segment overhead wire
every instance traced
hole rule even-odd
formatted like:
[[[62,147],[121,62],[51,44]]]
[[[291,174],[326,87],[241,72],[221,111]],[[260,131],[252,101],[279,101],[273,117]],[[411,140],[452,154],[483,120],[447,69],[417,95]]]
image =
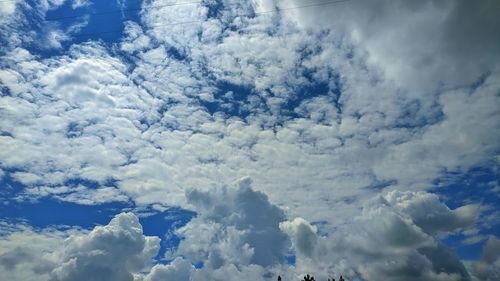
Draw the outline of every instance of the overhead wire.
[[[353,1],[351,0],[337,0],[333,1],[329,1],[317,3],[313,3],[304,5],[282,8],[274,8],[276,9],[266,11],[249,13],[245,14],[236,14],[235,17],[248,17],[252,16],[279,12],[299,9],[313,7],[323,6]],[[98,32],[88,33],[75,35],[72,37],[76,38],[85,37],[89,37],[97,35],[103,35],[108,34],[119,33],[123,32],[121,28],[120,30],[113,30]],[[192,20],[194,21],[189,21],[169,23],[163,24],[153,25],[147,26],[150,28],[169,26],[181,25],[198,23],[206,21],[204,20]]]
[[[150,10],[158,8],[168,7],[175,6],[189,5],[196,4],[200,4],[204,2],[200,1],[193,1],[191,2],[172,3],[168,4],[160,5],[155,5],[147,7],[129,8],[101,12],[89,13],[81,15],[64,16],[60,17],[47,18],[44,20],[49,21],[54,21],[70,19],[87,17],[88,16],[99,16],[104,15],[121,13],[138,11],[145,10]]]

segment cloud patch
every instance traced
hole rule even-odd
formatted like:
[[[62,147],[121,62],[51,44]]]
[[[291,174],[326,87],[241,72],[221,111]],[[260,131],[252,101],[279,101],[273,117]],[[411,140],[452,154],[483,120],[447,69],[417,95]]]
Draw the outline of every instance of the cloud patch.
[[[150,266],[159,249],[159,237],[144,236],[138,219],[133,213],[122,213],[114,217],[106,226],[98,226],[89,232],[83,231],[45,230],[39,233],[27,229],[23,232],[14,230],[10,235],[2,237],[1,243],[7,245],[7,251],[0,254],[0,262],[2,266],[2,272],[12,280],[38,280],[61,281],[94,280],[134,280],[134,275]],[[15,246],[19,243],[23,246]],[[30,241],[34,243],[25,243]]]
[[[306,220],[298,219],[282,223],[281,228],[290,236],[297,254],[297,270],[304,272],[322,272],[317,275],[321,278],[327,278],[328,274],[341,273],[354,280],[470,280],[470,276],[462,263],[452,251],[439,242],[438,232],[447,233],[461,227],[466,227],[472,224],[473,220],[463,220],[462,210],[450,210],[433,195],[422,192],[403,192],[393,191],[368,202],[364,207],[361,214],[353,218],[352,223],[344,225],[325,236],[317,234],[312,226]],[[442,225],[435,222],[442,216],[447,217],[448,224]],[[426,219],[421,219],[425,209]],[[435,214],[427,212],[430,210],[436,210]],[[471,207],[466,205],[460,209]]]

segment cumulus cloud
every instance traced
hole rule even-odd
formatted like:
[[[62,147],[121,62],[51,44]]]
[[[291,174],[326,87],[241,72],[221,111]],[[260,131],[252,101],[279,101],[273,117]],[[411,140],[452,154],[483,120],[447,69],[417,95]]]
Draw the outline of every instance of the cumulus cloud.
[[[316,8],[299,9],[300,17],[290,18],[293,12],[252,15],[253,5],[223,1],[216,15],[213,4],[206,3],[149,9],[151,3],[146,3],[141,14],[142,23],[127,22],[125,36],[117,48],[109,48],[94,42],[72,46],[66,54],[42,59],[20,47],[10,49],[2,63],[1,82],[6,95],[1,96],[2,143],[5,147],[0,154],[2,169],[15,171],[12,177],[31,188],[25,194],[35,196],[55,196],[64,200],[94,204],[128,197],[138,204],[159,204],[187,207],[185,190],[195,187],[206,190],[215,185],[228,184],[239,177],[249,175],[256,181],[256,188],[267,193],[272,201],[311,221],[325,221],[335,224],[354,215],[363,201],[379,191],[371,187],[397,186],[401,189],[427,189],[445,171],[462,171],[491,161],[499,146],[490,140],[498,138],[496,116],[498,72],[493,71],[474,87],[466,86],[434,95],[410,95],[407,88],[389,79],[370,61],[362,45],[335,24],[316,30],[296,24]],[[66,187],[67,181],[80,179],[96,182],[102,189],[89,189],[86,197],[77,192],[79,185]],[[169,26],[170,20],[184,14],[193,24]],[[324,210],[338,204],[343,205],[335,215],[339,220],[334,222]],[[257,11],[286,3],[255,1]],[[322,8],[329,10],[361,5],[352,1]],[[64,188],[76,189],[63,193],[57,191]],[[117,188],[106,186],[111,180]],[[98,196],[98,191],[113,196]]]
[[[50,253],[61,246],[65,238],[71,235],[80,235],[86,233],[80,229],[57,229],[49,227],[41,230],[33,228],[25,224],[14,224],[1,221],[0,224],[1,228],[0,237],[0,275],[9,280],[25,280],[29,281],[42,280],[48,280],[50,271],[54,265],[49,258]]]
[[[411,217],[412,221],[423,230],[431,235],[435,235],[441,232],[449,232],[459,228],[470,226],[477,218],[479,214],[479,206],[475,205],[466,205],[451,211],[446,205],[441,203],[438,196],[434,194],[422,192],[390,192],[384,197],[387,201],[392,206],[397,210]]]
[[[177,258],[167,265],[155,265],[151,270],[147,277],[143,280],[148,281],[161,281],[166,280],[177,281],[181,281],[190,280],[191,273],[195,270],[193,265],[188,261],[181,258]]]
[[[463,220],[461,210],[450,210],[433,195],[422,192],[403,192],[393,191],[368,202],[364,207],[361,214],[355,217],[351,223],[342,226],[326,236],[319,235],[307,221],[299,219],[282,223],[281,228],[290,236],[297,254],[297,271],[302,272],[320,272],[319,277],[325,278],[330,274],[341,273],[353,280],[471,280],[464,266],[455,254],[440,242],[436,233],[443,231],[447,233],[458,228],[471,225],[472,221],[467,219]],[[442,216],[446,217],[445,226],[436,223]],[[421,219],[424,211],[429,215],[427,219]],[[435,214],[427,212],[430,210],[436,210]]]
[[[113,218],[107,226],[98,226],[88,234],[84,236],[74,236],[67,239],[64,244],[60,252],[53,253],[57,261],[57,266],[51,271],[49,280],[53,281],[102,280],[133,280],[133,273],[138,272],[151,262],[152,258],[156,255],[159,249],[159,238],[144,236],[142,232],[142,228],[137,217],[131,213],[122,213]]]
[[[477,204],[451,210],[434,195],[412,191],[433,188],[435,179],[448,172],[457,173],[498,162],[498,128],[499,80],[496,2],[434,1],[395,4],[390,1],[349,1],[333,5],[259,14],[268,10],[302,5],[296,1],[258,1],[244,2],[222,1],[154,8],[154,1],[144,2],[139,23],[127,22],[123,39],[112,47],[96,42],[72,45],[64,54],[44,57],[23,45],[37,36],[23,29],[26,19],[39,20],[48,9],[61,5],[65,1],[39,1],[40,14],[29,18],[33,10],[20,2],[7,8],[9,24],[2,26],[2,54],[0,76],[0,168],[7,177],[26,186],[17,198],[29,199],[46,196],[82,204],[132,200],[137,206],[156,204],[194,209],[199,215],[176,233],[183,239],[170,265],[156,265],[146,280],[211,276],[215,281],[227,274],[258,279],[283,262],[290,240],[299,259],[297,270],[284,270],[288,277],[314,268],[321,272],[341,271],[353,277],[394,276],[411,280],[411,275],[430,280],[464,280],[468,279],[455,255],[438,242],[437,236],[469,227],[479,213]],[[139,257],[147,246],[133,217],[125,215],[81,238],[74,238],[54,257],[61,262],[56,270],[46,272],[54,280],[77,278],[99,265],[114,278],[130,279],[146,259]],[[118,243],[123,235],[139,245],[133,249],[117,246],[117,251],[132,251],[131,258],[114,267],[108,262],[119,253],[100,248],[101,239]],[[13,256],[28,253],[21,247],[2,257],[3,263],[22,266]],[[237,183],[237,187],[213,189],[249,174],[256,181],[252,191],[248,178]],[[377,196],[381,189],[410,191]],[[318,256],[333,260],[333,265],[320,263]],[[195,263],[204,262],[205,270],[194,268]],[[72,1],[75,7],[87,1]],[[287,218],[305,218],[283,222]],[[334,231],[331,238],[322,235]]]
[[[3,267],[1,276],[8,276],[10,280],[39,280],[62,281],[93,280],[134,280],[134,275],[149,266],[159,250],[159,237],[144,236],[138,219],[133,213],[121,213],[112,219],[108,225],[98,226],[89,232],[84,231],[47,229],[37,232],[30,229],[13,229],[11,233],[1,238],[0,243],[5,246],[6,251],[0,254],[0,263]]]
[[[178,248],[177,253],[187,257],[196,262],[204,262],[207,267],[216,269],[228,264],[233,264],[269,266],[284,262],[284,254],[287,248],[287,238],[279,229],[279,223],[285,219],[284,212],[269,202],[267,196],[250,188],[251,179],[245,178],[236,183],[236,188],[227,188],[213,192],[205,192],[194,190],[187,194],[188,202],[194,206],[198,216],[176,232],[183,239]]]
[[[293,247],[298,255],[302,254],[306,256],[311,257],[314,252],[317,242],[317,229],[308,222],[302,218],[295,218],[294,220],[282,222],[279,226],[282,231],[292,238]]]
[[[289,244],[288,238],[279,228],[279,223],[285,219],[284,212],[269,201],[266,195],[251,188],[251,180],[247,178],[242,178],[230,186],[209,191],[192,190],[187,193],[188,201],[197,212],[197,216],[184,226],[174,232],[181,240],[177,248],[166,254],[172,261],[166,265],[155,265],[148,274],[142,277],[145,281],[168,280],[225,280],[229,278],[243,280],[267,280],[269,276],[273,276],[284,263]]]
[[[209,191],[193,190],[186,193],[189,203],[197,213],[196,217],[174,232],[181,240],[178,246],[167,252],[166,257],[169,263],[152,265],[153,258],[159,250],[160,238],[145,236],[137,217],[131,213],[122,213],[113,218],[108,225],[95,227],[91,232],[82,230],[70,232],[46,230],[40,233],[22,231],[18,228],[14,228],[0,239],[0,245],[8,245],[5,251],[0,252],[0,263],[10,280],[37,280],[34,276],[39,275],[39,280],[59,281],[94,280],[141,280],[145,281],[168,280],[225,280],[230,277],[242,280],[273,280],[278,274],[290,279],[297,278],[306,273],[314,273],[317,278],[326,278],[340,273],[352,280],[471,280],[468,272],[453,251],[440,242],[439,237],[472,225],[467,205],[451,211],[432,194],[421,192],[409,192],[392,191],[368,201],[358,215],[329,233],[319,231],[316,226],[301,218],[287,221],[284,211],[271,203],[266,195],[251,188],[251,179],[244,178],[229,186]],[[469,265],[470,270],[477,280],[491,280],[483,276],[494,276],[498,261],[497,249],[498,239],[492,237],[486,245],[481,261]],[[287,264],[285,258],[291,248],[296,258],[296,264]],[[426,219],[421,218],[425,210],[435,210]],[[23,243],[28,239],[37,239],[38,244]]]
[[[480,260],[471,264],[470,265],[472,274],[475,279],[473,280],[489,281],[498,280],[500,277],[500,240],[495,236],[490,236],[483,248],[483,251]]]

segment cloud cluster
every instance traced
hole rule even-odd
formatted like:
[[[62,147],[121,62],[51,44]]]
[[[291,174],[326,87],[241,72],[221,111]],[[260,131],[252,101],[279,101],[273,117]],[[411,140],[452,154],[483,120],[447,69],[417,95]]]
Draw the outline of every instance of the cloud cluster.
[[[137,217],[131,213],[121,213],[115,217],[105,226],[98,226],[89,232],[81,231],[77,232],[51,229],[46,229],[39,233],[29,229],[22,231],[18,229],[6,236],[2,236],[0,243],[6,248],[5,252],[0,252],[1,275],[12,280],[38,280],[61,281],[100,280],[133,281],[135,275],[149,266],[159,250],[159,237],[143,236],[142,227]]]
[[[500,5],[496,0],[481,1],[477,3],[464,0],[451,0],[439,1],[431,0],[395,3],[389,0],[377,0],[375,1],[348,1],[343,3],[295,10],[285,13],[289,19],[297,22],[307,28],[315,29],[327,27],[344,29],[351,35],[358,46],[368,51],[368,61],[380,67],[388,78],[393,79],[401,86],[412,90],[414,95],[427,94],[441,87],[452,88],[458,85],[467,85],[476,81],[488,71],[498,69],[498,60],[495,52],[500,46],[499,32],[500,21],[497,16]],[[292,0],[277,1],[271,0],[264,0],[258,2],[276,3],[281,7],[300,5],[302,1]]]
[[[151,262],[152,258],[158,253],[160,239],[156,237],[143,236],[142,227],[137,217],[131,213],[121,213],[111,220],[108,225],[101,227],[97,227],[85,236],[73,236],[65,241],[61,251],[54,253],[57,265],[50,273],[49,281],[107,280],[117,280],[130,281],[134,280],[133,274],[138,272]]]
[[[448,233],[457,229],[470,226],[478,213],[477,208],[468,205],[452,211],[438,200],[436,195],[422,192],[406,192],[392,191],[367,203],[359,216],[353,218],[353,222],[340,227],[327,236],[320,235],[314,226],[303,219],[299,218],[281,223],[280,228],[290,236],[297,255],[297,270],[307,272],[320,272],[320,277],[341,273],[353,280],[470,280],[470,276],[456,255],[439,241],[438,233]]]
[[[51,11],[56,10],[66,4],[69,4],[73,10],[83,7],[91,6],[91,2],[87,0],[42,0],[24,1],[13,0],[0,2],[0,41],[2,45],[0,52],[3,55],[19,46],[27,46],[41,50],[45,50],[62,49],[62,42],[67,42],[71,40],[73,35],[81,31],[88,23],[88,17],[75,17],[75,21],[68,24],[68,21],[62,22],[55,20],[46,20],[47,13]]]
[[[253,190],[250,186],[251,182],[250,178],[243,178],[230,187],[223,188],[208,192],[193,190],[187,194],[189,204],[192,204],[198,215],[182,228],[176,230],[176,234],[182,239],[176,250],[168,255],[174,259],[169,265],[156,265],[145,278],[146,281],[162,280],[166,279],[171,280],[224,280],[228,278],[246,280],[261,280],[274,268],[282,265],[285,261],[285,256],[288,250],[288,237],[279,230],[279,223],[285,219],[284,211],[271,204],[265,194]],[[202,268],[195,268],[194,264],[201,264]]]
[[[194,187],[204,190],[248,175],[253,177],[259,190],[266,192],[272,201],[309,220],[335,223],[325,211],[335,204],[344,205],[335,217],[346,218],[355,215],[362,202],[379,191],[376,187],[423,189],[431,187],[433,181],[447,171],[465,171],[472,167],[494,161],[498,146],[497,115],[499,72],[484,67],[484,79],[476,84],[436,93],[411,94],[410,88],[399,85],[380,71],[380,66],[371,62],[369,51],[346,29],[330,26],[317,30],[297,25],[293,12],[252,15],[254,6],[224,1],[217,7],[209,3],[151,8],[152,3],[145,3],[140,23],[127,23],[124,40],[110,49],[94,42],[72,46],[66,54],[43,59],[19,46],[11,49],[2,60],[1,135],[1,167],[14,179],[26,185],[25,197],[50,196],[69,201],[91,204],[130,198],[137,204],[161,204],[188,207],[184,192]],[[167,25],[182,14],[193,24]],[[71,183],[79,180],[91,181],[100,189]],[[330,7],[336,9],[357,5],[353,2]],[[310,9],[295,11],[307,14]]]
[[[250,187],[251,181],[248,177],[236,182],[237,189],[223,189],[214,194],[213,192],[202,192],[194,190],[187,194],[188,202],[194,206],[198,216],[191,221],[185,226],[176,232],[182,239],[177,252],[195,261],[206,261],[206,267],[217,268],[228,263],[249,264],[255,264],[263,266],[268,266],[284,262],[284,253],[287,248],[286,240],[284,234],[280,232],[278,226],[285,218],[283,211],[269,203],[267,196],[262,193],[253,191]],[[200,242],[201,238],[206,241]]]
[[[47,264],[36,270],[42,278],[57,280],[80,280],[83,276],[104,271],[109,280],[166,279],[220,280],[229,274],[235,278],[258,280],[279,271],[289,277],[312,270],[325,273],[340,272],[361,280],[395,279],[465,280],[469,278],[458,258],[438,241],[440,236],[470,226],[478,214],[478,205],[469,205],[450,211],[435,195],[414,191],[429,189],[443,173],[462,173],[474,167],[498,165],[499,111],[500,68],[497,54],[498,1],[424,1],[394,4],[390,1],[350,1],[332,5],[267,13],[275,7],[285,8],[301,5],[298,1],[256,1],[246,2],[223,0],[184,5],[155,7],[155,1],[143,1],[139,22],[127,22],[122,40],[110,46],[93,41],[72,45],[64,54],[45,57],[26,47],[38,37],[28,27],[65,1],[38,1],[35,8],[19,2],[0,3],[7,22],[0,27],[2,43],[0,66],[0,174],[24,185],[16,198],[23,201],[46,196],[82,204],[95,205],[111,201],[131,201],[138,206],[156,204],[194,209],[199,215],[175,233],[184,240],[167,258],[174,260],[169,265],[157,265],[147,274],[138,274],[155,253],[158,239],[145,237],[136,218],[130,214],[119,215],[108,225],[70,238],[58,252],[49,250],[58,238],[42,235]],[[29,250],[20,246],[1,253],[0,262],[17,272],[35,272],[30,263],[18,262],[35,260]],[[477,279],[495,277],[498,259],[488,254],[470,270]],[[214,186],[227,185],[244,175],[253,177],[255,192],[246,178],[230,188],[214,190]],[[290,243],[297,256],[297,267],[284,265]],[[484,253],[494,250],[498,240],[490,238]],[[54,27],[44,27],[43,35],[54,33]],[[88,2],[72,1],[75,7]],[[47,46],[59,47],[56,40]]]
[[[75,235],[82,234],[80,230],[76,229],[64,231],[51,228],[40,230],[35,229],[23,224],[12,224],[1,221],[0,224],[1,228],[0,237],[0,276],[8,280],[24,280],[29,281],[44,280],[48,280],[50,270],[53,265],[50,261],[48,255],[60,246],[62,242],[69,235]]]
[[[159,249],[160,238],[145,236],[137,217],[131,213],[122,213],[113,218],[108,225],[95,227],[92,231],[73,232],[61,243],[64,237],[63,232],[45,231],[38,234],[15,230],[0,239],[0,243],[8,246],[7,250],[0,253],[0,262],[3,266],[3,271],[14,280],[20,280],[29,273],[41,275],[39,280],[62,281],[93,280],[141,280],[145,281],[174,280],[224,280],[231,278],[242,280],[273,280],[279,274],[291,280],[307,273],[314,273],[319,279],[342,274],[350,280],[411,280],[448,281],[471,280],[469,273],[478,280],[494,280],[498,274],[498,239],[492,236],[486,244],[480,261],[468,265],[469,272],[452,251],[440,242],[440,237],[471,226],[478,213],[476,206],[468,205],[452,210],[438,200],[436,195],[424,192],[408,192],[392,191],[367,202],[358,216],[352,218],[352,222],[341,226],[329,233],[320,232],[316,226],[301,218],[286,220],[284,211],[270,203],[266,195],[252,189],[250,179],[244,177],[233,185],[208,192],[193,190],[187,193],[188,201],[197,212],[197,216],[174,232],[181,240],[179,245],[166,254],[169,263],[150,266]],[[43,243],[19,245],[33,236]],[[289,264],[285,259],[291,249],[295,257],[295,264]]]
[[[498,280],[500,277],[500,240],[495,236],[490,236],[483,248],[482,255],[480,260],[471,264],[470,263],[472,275],[477,279],[473,280],[489,281]]]

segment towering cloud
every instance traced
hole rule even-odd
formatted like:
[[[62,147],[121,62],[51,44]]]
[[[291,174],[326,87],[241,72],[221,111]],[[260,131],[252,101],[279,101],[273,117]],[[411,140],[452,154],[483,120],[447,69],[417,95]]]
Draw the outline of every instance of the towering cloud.
[[[316,229],[303,219],[296,219],[279,225],[291,238],[297,255],[297,270],[305,272],[320,272],[319,276],[326,278],[328,274],[341,273],[353,280],[434,280],[470,280],[470,276],[461,262],[455,254],[440,242],[437,233],[447,233],[456,229],[470,226],[478,212],[474,206],[466,206],[451,211],[432,194],[421,192],[404,192],[392,191],[369,202],[364,206],[362,214],[353,218],[353,222],[340,227],[325,237],[316,233]]]
[[[7,248],[13,246],[17,243],[30,242],[0,255],[0,270],[3,276],[8,276],[13,280],[38,280],[61,281],[99,280],[114,281],[133,281],[135,275],[143,270],[147,270],[159,250],[159,237],[143,236],[142,226],[136,216],[131,213],[121,213],[112,219],[108,225],[95,227],[92,231],[86,233],[82,232],[44,231],[40,233],[29,231],[20,232],[16,231],[2,239],[3,246]]]
[[[231,264],[270,266],[282,263],[288,246],[287,238],[279,229],[279,223],[285,219],[284,211],[269,202],[267,196],[250,188],[251,181],[248,177],[238,181],[235,188],[225,188],[210,192],[203,192],[194,190],[187,193],[188,202],[193,205],[199,215],[176,233],[183,238],[179,246],[177,253],[187,257],[196,262],[204,262],[207,267],[216,269],[224,265]]]
[[[57,266],[52,270],[49,281],[81,281],[85,280],[130,281],[134,279],[133,274],[138,272],[150,263],[159,250],[159,238],[143,236],[142,227],[137,217],[131,213],[122,213],[113,218],[107,226],[97,227],[88,234],[83,236],[73,236],[67,239],[62,249],[54,254],[57,261]]]
[[[287,221],[284,211],[272,204],[264,193],[252,190],[250,178],[243,178],[233,185],[208,191],[192,190],[186,193],[188,202],[197,213],[196,217],[174,232],[181,240],[179,245],[166,253],[169,264],[156,264],[151,269],[153,257],[158,253],[160,238],[144,236],[139,219],[132,213],[121,213],[111,220],[108,225],[95,227],[93,231],[74,233],[58,245],[39,248],[32,245],[12,246],[11,250],[0,254],[0,264],[13,280],[20,280],[22,272],[38,272],[40,280],[59,281],[102,280],[140,280],[149,281],[172,280],[224,280],[231,278],[241,280],[272,280],[278,273],[292,280],[306,273],[314,273],[319,279],[340,273],[352,280],[395,280],[463,281],[472,279],[463,264],[453,252],[439,241],[439,237],[472,225],[479,212],[475,205],[468,205],[452,210],[438,200],[437,196],[424,192],[408,192],[392,191],[368,201],[358,216],[328,233],[320,231],[317,226],[301,218]],[[481,280],[494,280],[498,273],[498,239],[492,236],[486,244],[481,261],[469,265],[472,276]],[[289,263],[284,259],[291,251],[295,256],[295,263]],[[42,233],[38,237],[48,236]]]

